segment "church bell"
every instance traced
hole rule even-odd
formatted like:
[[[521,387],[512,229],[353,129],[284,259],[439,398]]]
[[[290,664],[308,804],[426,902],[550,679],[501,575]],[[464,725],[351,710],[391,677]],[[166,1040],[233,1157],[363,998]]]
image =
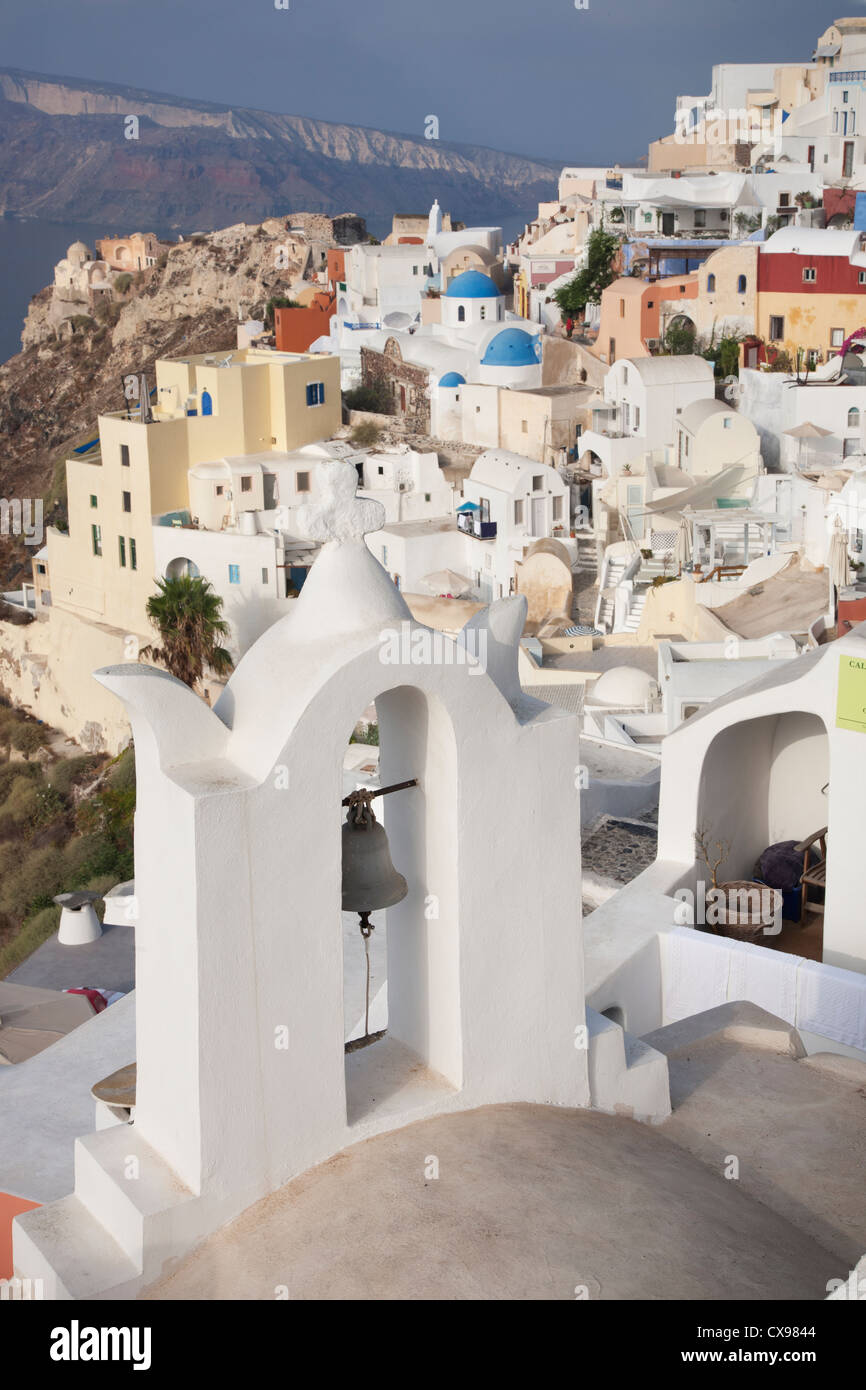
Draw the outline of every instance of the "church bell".
[[[349,806],[347,817],[342,829],[342,910],[359,913],[363,918],[372,912],[392,906],[406,897],[408,890],[406,879],[394,868],[385,830],[378,822],[369,801],[363,800]]]

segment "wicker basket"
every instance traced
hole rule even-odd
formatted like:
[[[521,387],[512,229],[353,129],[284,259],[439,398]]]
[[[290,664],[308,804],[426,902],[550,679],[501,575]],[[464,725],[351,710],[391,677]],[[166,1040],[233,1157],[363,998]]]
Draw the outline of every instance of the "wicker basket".
[[[751,940],[763,934],[765,929],[773,926],[782,910],[782,892],[754,880],[739,880],[719,884],[717,891],[724,896],[717,902],[718,921],[717,932],[734,939]],[[732,895],[748,895],[742,897]]]

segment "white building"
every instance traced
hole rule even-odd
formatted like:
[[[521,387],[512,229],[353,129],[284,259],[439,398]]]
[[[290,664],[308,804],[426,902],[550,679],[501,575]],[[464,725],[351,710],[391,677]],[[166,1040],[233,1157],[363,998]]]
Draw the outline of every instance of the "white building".
[[[426,576],[451,569],[465,581],[464,593],[487,602],[515,593],[517,585],[516,567],[536,540],[556,538],[573,548],[570,538],[570,486],[555,469],[501,449],[490,449],[478,457],[463,487],[463,500],[457,499],[456,516],[391,523],[368,537],[368,545],[401,591],[429,593]]]

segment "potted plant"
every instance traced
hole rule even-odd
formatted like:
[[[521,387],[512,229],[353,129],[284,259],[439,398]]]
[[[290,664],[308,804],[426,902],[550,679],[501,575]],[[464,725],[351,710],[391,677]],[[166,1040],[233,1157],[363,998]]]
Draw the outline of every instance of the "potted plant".
[[[709,872],[711,885],[706,895],[706,925],[717,934],[740,940],[752,940],[781,920],[782,896],[780,892],[754,880],[737,880],[718,882],[718,871],[730,853],[730,842],[720,840],[710,841],[708,832],[702,828],[695,833],[695,845]]]

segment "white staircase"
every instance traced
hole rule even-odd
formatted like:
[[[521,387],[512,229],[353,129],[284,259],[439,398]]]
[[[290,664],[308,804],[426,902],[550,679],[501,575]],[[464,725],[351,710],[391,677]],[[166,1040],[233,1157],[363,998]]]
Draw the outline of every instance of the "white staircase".
[[[166,1258],[194,1245],[209,1226],[201,1226],[205,1204],[186,1188],[153,1149],[137,1136],[134,1125],[116,1124],[75,1141],[75,1193],[22,1214],[14,1222],[14,1266],[18,1276],[42,1279],[46,1299],[130,1298],[161,1274]]]
[[[640,626],[648,592],[646,586],[634,591],[631,604],[625,622],[625,631],[636,632]]]
[[[667,1057],[641,1040],[627,1033],[613,1020],[587,1006],[586,1015],[588,1032],[590,1097],[593,1108],[650,1123],[659,1123],[671,1114],[670,1092]]]
[[[615,592],[629,563],[630,557],[612,556],[603,565],[594,625],[601,632],[611,632],[614,626],[615,612]]]

